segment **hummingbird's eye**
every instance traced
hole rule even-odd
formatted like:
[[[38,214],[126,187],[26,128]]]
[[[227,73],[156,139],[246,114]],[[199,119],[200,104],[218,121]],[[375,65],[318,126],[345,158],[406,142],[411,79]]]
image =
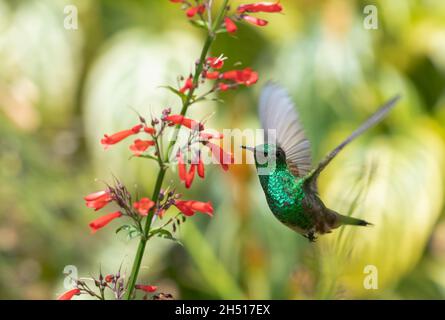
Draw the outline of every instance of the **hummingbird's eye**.
[[[277,159],[284,159],[285,157],[284,151],[280,148],[278,149],[277,150],[275,155]]]

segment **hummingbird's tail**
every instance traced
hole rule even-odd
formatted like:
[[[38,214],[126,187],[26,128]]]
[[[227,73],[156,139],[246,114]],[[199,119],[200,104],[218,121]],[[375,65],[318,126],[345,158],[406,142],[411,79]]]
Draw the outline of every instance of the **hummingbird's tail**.
[[[361,219],[355,218],[349,216],[345,216],[337,213],[338,217],[338,221],[339,225],[347,225],[364,226],[373,225],[373,224]]]
[[[364,226],[372,226],[373,224],[361,219],[355,218],[348,216],[342,215],[335,211],[326,207],[325,207],[323,211],[324,215],[322,221],[325,223],[316,223],[317,227],[316,231],[321,234],[326,233],[330,233],[331,229],[335,229],[343,225]]]

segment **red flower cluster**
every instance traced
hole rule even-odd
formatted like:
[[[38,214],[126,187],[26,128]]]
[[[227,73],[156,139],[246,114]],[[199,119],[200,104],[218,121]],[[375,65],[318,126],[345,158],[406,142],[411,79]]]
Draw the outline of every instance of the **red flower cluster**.
[[[249,86],[255,84],[258,80],[258,73],[254,71],[250,68],[246,68],[242,70],[232,70],[224,72],[216,71],[221,69],[224,65],[225,57],[222,55],[218,57],[208,57],[206,60],[206,64],[201,76],[205,79],[212,80],[217,80],[216,87],[223,91],[242,85]],[[178,91],[183,94],[190,90],[195,88],[192,77],[190,75],[185,81],[182,87]],[[179,115],[173,115],[177,118],[176,122],[180,122],[181,120]]]
[[[186,5],[186,15],[188,18],[192,18],[197,14],[201,15],[205,13],[206,7],[204,4],[199,4],[194,6],[189,3],[185,0],[170,0],[170,2],[175,3],[181,3],[185,5]]]
[[[192,163],[190,166],[189,170],[187,171],[186,163],[185,163],[183,154],[180,150],[177,155],[178,167],[178,173],[180,181],[184,183],[186,188],[190,188],[194,178],[196,170],[198,172],[198,176],[203,179],[205,176],[204,168],[204,164],[200,155],[199,153],[198,158],[198,162],[196,163]]]
[[[138,124],[130,129],[121,131],[114,134],[110,135],[105,134],[101,140],[101,144],[103,144],[105,149],[109,148],[110,146],[119,142],[123,140],[132,135],[138,134],[142,129],[146,133],[152,136],[157,132],[153,127],[148,127],[142,124]],[[135,156],[139,156],[149,148],[149,147],[154,145],[154,140],[146,140],[136,139],[130,147],[130,151],[131,150]]]
[[[258,80],[258,73],[254,71],[250,68],[246,68],[242,70],[234,70],[226,72],[222,74],[222,79],[232,81],[232,86],[234,85],[238,85],[240,84],[248,86],[255,84]],[[223,92],[224,90],[221,86],[222,84],[227,85],[226,83],[220,83],[220,88]],[[226,89],[231,88],[229,84]]]
[[[187,17],[191,18],[195,16],[196,14],[200,14],[200,15],[204,14],[206,8],[205,5],[204,5],[200,4],[202,5],[192,6],[186,10],[186,13]]]
[[[180,149],[177,154],[178,170],[178,174],[180,181],[184,183],[186,188],[190,188],[194,179],[196,171],[201,179],[205,177],[205,171],[204,164],[201,153],[197,152],[195,156],[192,160],[188,171],[186,162],[184,158],[184,154]],[[223,139],[223,133],[211,133],[199,131],[199,137],[197,142],[209,148],[212,153],[214,160],[218,162],[225,171],[228,170],[229,164],[233,164],[234,160],[233,155],[230,153],[226,152],[219,146],[210,142],[209,140],[214,139]],[[204,127],[201,128],[204,130]]]
[[[104,207],[114,199],[108,189],[101,191],[95,192],[84,197],[87,207],[92,208],[96,211]],[[100,217],[89,224],[92,233],[94,233],[98,230],[106,225],[113,220],[117,218],[122,216],[122,212],[118,211]]]
[[[257,3],[240,5],[237,9],[237,14],[234,16],[236,20],[243,20],[251,24],[258,26],[266,26],[268,23],[268,21],[263,19],[257,18],[249,15],[246,13],[257,13],[261,12],[268,13],[275,13],[283,11],[282,5],[278,2],[259,2]],[[230,18],[226,17],[224,23],[226,29],[228,33],[232,33],[236,32],[237,28],[236,24]]]
[[[224,17],[224,26],[227,32],[232,34],[237,31],[237,27],[233,19],[237,20],[243,20],[251,24],[258,26],[266,26],[269,21],[251,16],[249,13],[275,13],[282,12],[283,9],[281,4],[277,1],[278,2],[260,2],[249,4],[244,4],[237,7],[236,13],[233,18],[228,17]],[[187,0],[170,0],[170,2],[177,3],[182,3],[186,10],[186,16],[189,18],[194,18],[197,14],[202,16],[206,12],[206,7],[203,3],[199,4],[199,2],[195,5],[190,4]]]
[[[219,57],[211,57],[207,58],[207,69],[203,73],[204,78],[213,80],[217,80],[217,86],[221,91],[225,91],[232,88],[236,88],[237,86],[242,85],[249,86],[255,84],[258,80],[258,73],[254,71],[250,68],[246,68],[241,70],[232,70],[224,72],[214,71],[209,71],[209,69],[219,70],[223,67],[225,58]]]

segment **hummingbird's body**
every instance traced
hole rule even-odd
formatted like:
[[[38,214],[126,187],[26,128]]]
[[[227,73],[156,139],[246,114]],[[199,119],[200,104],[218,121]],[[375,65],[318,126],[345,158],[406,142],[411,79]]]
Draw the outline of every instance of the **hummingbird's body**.
[[[305,176],[300,178],[296,178],[289,169],[285,160],[277,157],[275,168],[267,175],[259,175],[260,182],[265,194],[268,205],[275,217],[281,222],[290,228],[303,235],[312,241],[316,233],[321,234],[327,233],[331,230],[343,224],[360,225],[369,225],[366,221],[349,217],[343,216],[326,207],[316,192],[312,192],[307,182],[310,176]],[[268,150],[275,149],[275,145],[267,145],[257,146],[258,149]],[[257,163],[258,168],[262,166]]]
[[[271,210],[278,220],[290,227],[299,231],[310,229],[312,226],[311,220],[309,215],[305,213],[307,206],[304,202],[308,199],[303,188],[304,180],[303,178],[296,179],[288,169],[285,163],[277,164],[277,167],[275,171],[269,175],[259,175],[261,185],[265,193],[267,202]]]
[[[317,186],[317,179],[319,174],[344,146],[383,118],[394,105],[398,98],[394,98],[381,108],[315,167],[311,170],[310,148],[309,141],[306,139],[298,119],[298,115],[287,93],[281,87],[271,84],[264,89],[260,102],[260,117],[265,133],[265,144],[252,148],[244,147],[253,151],[260,182],[265,194],[267,202],[274,216],[282,223],[306,237],[311,241],[315,241],[315,235],[327,233],[342,225],[356,225],[365,226],[370,224],[366,221],[342,215],[326,207],[318,195]]]

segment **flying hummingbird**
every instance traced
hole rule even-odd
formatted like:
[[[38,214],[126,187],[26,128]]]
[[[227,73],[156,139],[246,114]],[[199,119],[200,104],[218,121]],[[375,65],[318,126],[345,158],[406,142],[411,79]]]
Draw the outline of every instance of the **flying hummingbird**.
[[[342,225],[364,226],[371,225],[367,221],[339,214],[335,211],[326,207],[319,196],[317,188],[317,179],[319,175],[335,156],[349,143],[368,129],[383,119],[389,111],[393,108],[400,96],[396,96],[384,104],[357,129],[324,158],[318,165],[311,167],[311,157],[310,144],[305,135],[298,114],[292,101],[285,89],[274,83],[269,83],[264,88],[260,96],[259,109],[259,115],[264,132],[264,144],[253,147],[241,146],[244,148],[254,152],[254,158],[260,182],[265,194],[269,207],[276,218],[291,229],[301,234],[312,242],[316,240],[316,235],[328,233]]]

